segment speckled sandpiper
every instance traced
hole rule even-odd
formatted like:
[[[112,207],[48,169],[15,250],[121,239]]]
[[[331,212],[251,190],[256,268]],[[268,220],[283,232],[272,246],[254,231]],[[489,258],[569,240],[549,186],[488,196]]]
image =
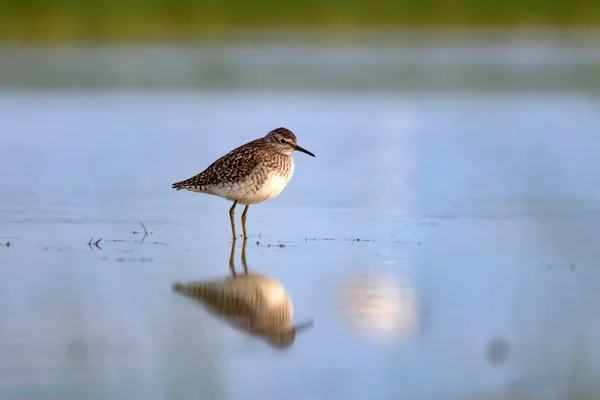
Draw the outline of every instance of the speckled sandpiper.
[[[246,227],[246,217],[248,209],[251,204],[257,204],[274,198],[280,194],[292,177],[294,170],[294,161],[291,153],[296,150],[315,157],[313,153],[298,146],[296,136],[288,129],[281,127],[271,131],[263,137],[252,141],[235,149],[218,159],[202,172],[186,180],[172,184],[172,188],[179,190],[183,189],[194,192],[215,195],[234,202],[229,211],[233,238],[237,239],[234,218],[235,208],[238,203],[246,206],[241,217],[244,238],[247,238]]]

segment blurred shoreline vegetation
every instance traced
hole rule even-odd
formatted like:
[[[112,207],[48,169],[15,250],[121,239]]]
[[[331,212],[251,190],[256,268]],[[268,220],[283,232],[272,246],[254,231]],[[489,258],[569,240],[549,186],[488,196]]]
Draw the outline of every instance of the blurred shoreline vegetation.
[[[510,0],[501,2],[486,0],[369,0],[288,0],[284,1],[262,0],[87,0],[0,0],[0,40],[28,42],[72,42],[85,41],[100,42],[213,39],[267,29],[306,29],[335,35],[336,30],[364,28],[384,29],[391,28],[478,28],[509,28],[527,26],[537,26],[555,28],[594,28],[600,25],[600,0],[528,0],[524,1]]]

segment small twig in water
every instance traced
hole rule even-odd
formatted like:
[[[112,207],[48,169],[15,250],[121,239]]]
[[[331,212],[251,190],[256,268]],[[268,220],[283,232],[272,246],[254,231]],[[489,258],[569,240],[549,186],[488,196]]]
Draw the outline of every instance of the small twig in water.
[[[100,249],[102,248],[99,245],[100,241],[102,241],[102,239],[101,238],[95,241],[94,242],[92,237],[88,243],[88,245],[91,249],[93,245],[94,246]]]
[[[148,232],[142,221],[140,221],[140,223],[144,231],[144,236],[148,236]]]
[[[140,240],[140,245],[143,244],[147,236],[149,236],[149,234],[145,226],[142,221],[139,221],[144,231],[144,234],[141,241]],[[135,231],[134,232],[135,234]]]

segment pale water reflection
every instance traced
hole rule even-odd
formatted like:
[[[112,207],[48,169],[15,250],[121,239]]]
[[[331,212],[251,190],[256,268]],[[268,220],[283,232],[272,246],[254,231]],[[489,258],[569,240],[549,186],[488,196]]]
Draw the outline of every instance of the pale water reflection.
[[[417,295],[408,283],[401,282],[399,277],[391,272],[386,274],[368,275],[349,277],[346,282],[339,282],[340,297],[338,306],[350,325],[356,328],[367,339],[389,344],[399,344],[405,337],[414,333],[421,318]]]

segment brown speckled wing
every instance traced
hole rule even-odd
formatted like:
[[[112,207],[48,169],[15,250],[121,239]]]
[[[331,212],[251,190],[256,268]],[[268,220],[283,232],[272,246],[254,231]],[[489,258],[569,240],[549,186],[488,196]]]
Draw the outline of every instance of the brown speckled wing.
[[[186,180],[172,184],[172,188],[178,190],[191,188],[204,190],[205,187],[220,184],[233,183],[239,181],[244,177],[250,174],[252,170],[258,166],[262,159],[261,155],[262,151],[257,151],[257,147],[261,147],[260,139],[257,139],[233,150],[220,158],[214,162],[202,172]]]

